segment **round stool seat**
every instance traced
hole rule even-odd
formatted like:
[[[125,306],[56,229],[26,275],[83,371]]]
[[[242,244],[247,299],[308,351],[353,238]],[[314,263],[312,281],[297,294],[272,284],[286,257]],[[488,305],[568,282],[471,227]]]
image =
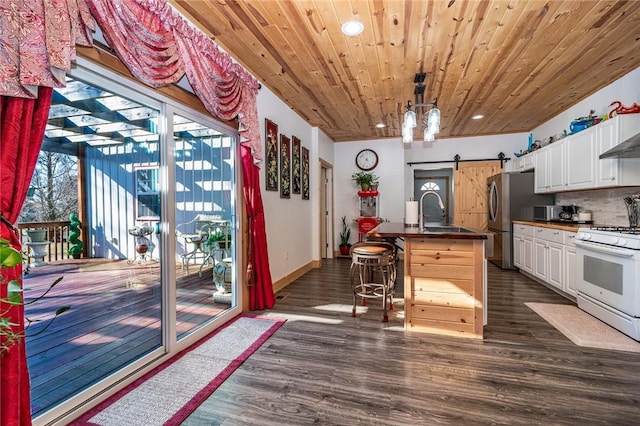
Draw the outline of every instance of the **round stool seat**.
[[[394,248],[385,247],[380,244],[373,245],[369,243],[365,243],[361,246],[352,246],[352,253],[370,255],[377,255],[390,254],[387,252],[392,252]]]
[[[352,258],[351,271],[351,282],[353,293],[353,305],[352,316],[356,317],[356,298],[360,296],[362,305],[366,305],[366,298],[383,298],[383,321],[388,322],[387,305],[393,310],[393,297],[396,277],[395,260],[395,246],[385,242],[361,242],[353,245],[350,250]]]

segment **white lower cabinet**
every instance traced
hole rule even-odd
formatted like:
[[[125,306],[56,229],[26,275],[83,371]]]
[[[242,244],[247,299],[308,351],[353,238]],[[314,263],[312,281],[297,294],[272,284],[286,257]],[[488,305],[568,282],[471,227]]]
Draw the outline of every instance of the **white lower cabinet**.
[[[551,228],[535,227],[534,239],[535,255],[535,276],[543,281],[562,289],[564,279],[561,259],[562,257],[563,231]]]
[[[533,226],[518,224],[514,224],[513,227],[514,266],[529,273],[533,273],[533,238],[534,228]]]
[[[577,266],[576,261],[576,250],[574,242],[577,233],[565,231],[564,233],[563,260],[565,272],[564,277],[564,291],[570,295],[575,297],[577,296],[576,279],[576,270]]]
[[[519,224],[513,224],[514,253],[514,265],[522,271],[527,273],[539,281],[546,283],[571,296],[576,296],[576,254],[574,242],[576,233],[567,231],[544,227]]]

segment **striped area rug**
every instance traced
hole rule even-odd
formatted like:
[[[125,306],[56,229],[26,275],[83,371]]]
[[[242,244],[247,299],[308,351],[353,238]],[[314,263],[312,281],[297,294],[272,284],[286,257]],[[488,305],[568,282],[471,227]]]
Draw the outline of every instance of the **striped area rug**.
[[[640,352],[640,343],[636,341],[573,305],[538,303],[529,302],[524,304],[535,312],[574,343],[579,346],[633,352]]]
[[[162,365],[158,367],[94,408],[72,423],[72,425],[129,426],[178,425],[187,417],[254,352],[283,324],[286,320],[241,315]]]

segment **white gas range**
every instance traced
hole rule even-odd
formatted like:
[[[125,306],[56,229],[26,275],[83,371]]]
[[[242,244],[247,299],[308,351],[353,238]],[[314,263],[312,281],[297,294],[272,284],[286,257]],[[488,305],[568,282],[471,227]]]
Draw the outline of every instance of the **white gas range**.
[[[577,301],[580,308],[626,334],[636,340],[640,340],[640,228],[608,227],[593,227],[591,228],[580,228],[575,240],[577,261]]]

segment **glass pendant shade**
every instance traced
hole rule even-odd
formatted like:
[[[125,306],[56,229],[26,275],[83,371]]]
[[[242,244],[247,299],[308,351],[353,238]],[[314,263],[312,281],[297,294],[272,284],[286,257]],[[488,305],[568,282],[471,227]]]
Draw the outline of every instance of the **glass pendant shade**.
[[[402,130],[402,142],[405,143],[412,143],[413,141],[413,128],[408,126],[403,125]]]
[[[431,133],[429,128],[427,126],[424,131],[423,138],[424,142],[430,142],[434,141],[434,133]]]
[[[440,120],[440,111],[436,106],[429,111],[427,123],[429,128],[436,129],[438,129],[433,133],[437,133],[439,132]]]
[[[407,111],[404,116],[404,117],[403,127],[408,127],[413,128],[417,126],[416,116],[415,112],[411,110],[407,110]]]

